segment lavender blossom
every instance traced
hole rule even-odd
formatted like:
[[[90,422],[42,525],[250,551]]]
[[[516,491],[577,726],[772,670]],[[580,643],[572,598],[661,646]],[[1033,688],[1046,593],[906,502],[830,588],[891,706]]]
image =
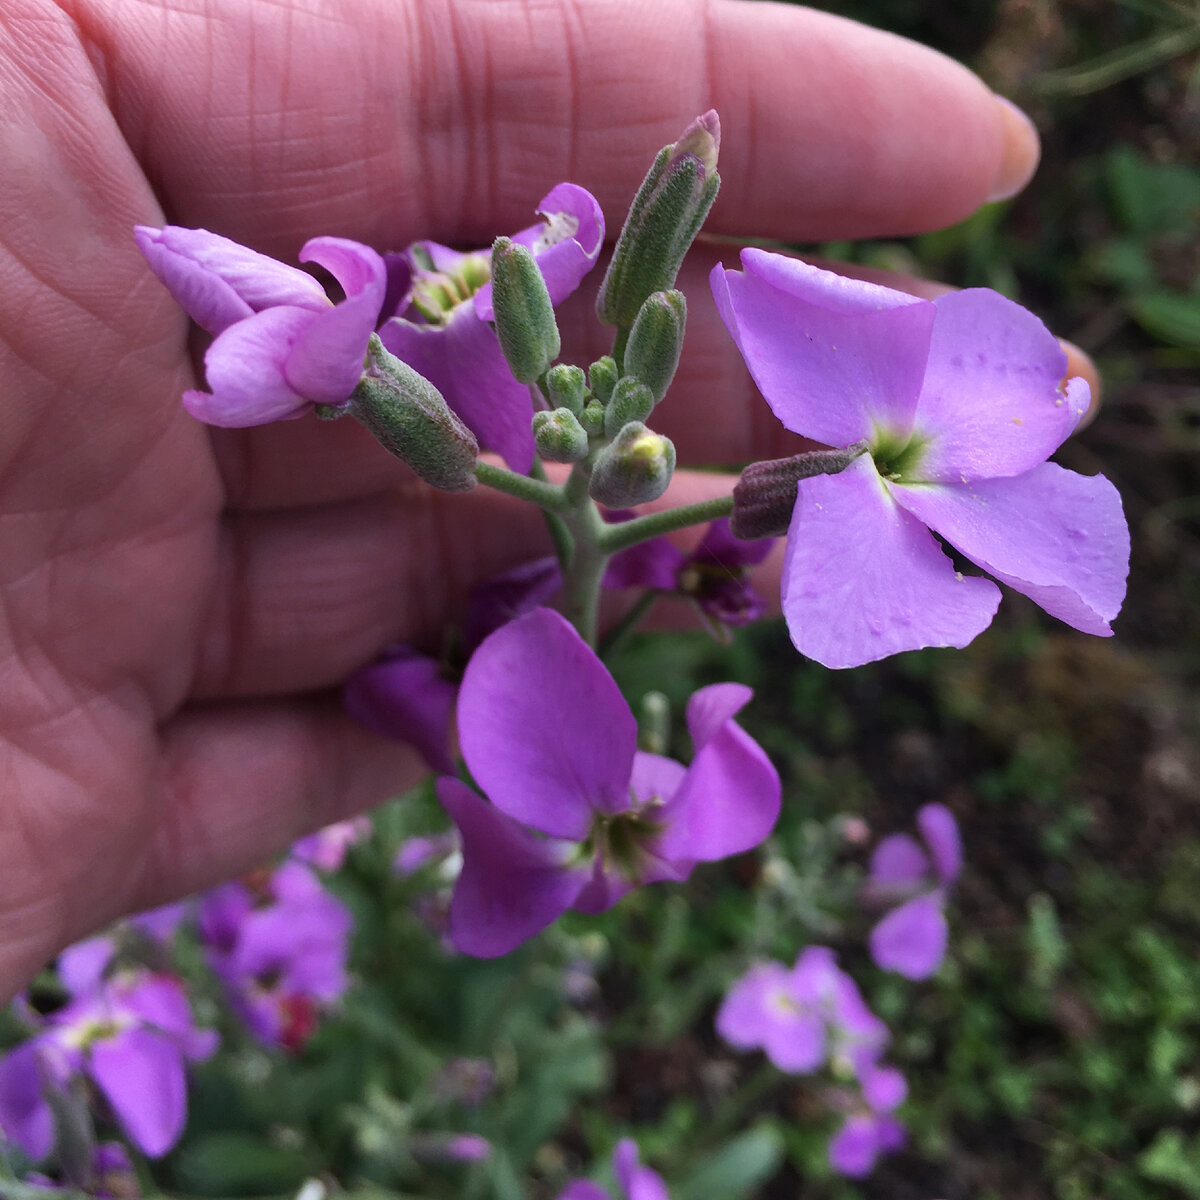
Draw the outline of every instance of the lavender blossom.
[[[96,1086],[129,1139],[149,1157],[161,1157],[180,1139],[186,1119],[186,1062],[204,1060],[216,1050],[217,1034],[196,1028],[182,983],[175,977],[138,968],[107,971],[116,947],[109,939],[93,939],[65,953],[63,981],[72,997],[65,1006],[41,1020],[39,1031],[0,1059],[0,1130],[33,1159],[45,1158],[54,1144],[54,1119],[50,1093],[66,1094],[75,1078],[86,1077]]]
[[[935,533],[996,579],[1029,596],[1046,611],[1082,631],[1107,637],[1124,595],[1130,543],[1119,495],[1103,476],[1085,477],[1046,462],[1089,408],[1089,386],[1078,377],[1061,385],[1067,357],[1036,317],[995,292],[975,288],[926,301],[870,283],[851,280],[777,254],[749,248],[741,253],[743,272],[715,268],[710,279],[718,308],[769,405],[787,428],[834,448],[866,442],[870,449],[838,474],[801,479],[789,529],[782,606],[798,650],[830,667],[848,667],[924,646],[964,646],[989,624],[1001,599],[995,583],[958,572],[936,543]]]
[[[715,684],[696,693],[688,705],[688,724],[697,753],[689,769],[671,759],[638,751],[636,721],[611,676],[576,631],[559,614],[541,608],[497,630],[479,647],[468,666],[457,705],[463,757],[486,800],[454,778],[439,779],[438,796],[462,835],[463,864],[451,906],[451,938],[458,950],[484,958],[507,953],[571,908],[591,914],[606,910],[633,887],[661,880],[686,878],[695,864],[746,851],[763,840],[774,824],[780,804],[780,780],[762,749],[732,720],[752,694],[740,684]]]
[[[388,350],[430,380],[483,446],[500,454],[514,471],[528,472],[534,458],[531,390],[512,376],[491,323],[493,319],[490,251],[459,252],[430,241],[414,243],[403,253],[410,283],[394,317],[382,326],[378,334]],[[584,189],[565,182],[552,189],[537,206],[543,221],[514,235],[511,240],[532,250],[555,306],[572,293],[595,262],[604,239],[604,218],[594,198]]]
[[[944,909],[946,898],[961,869],[961,842],[957,823],[948,809],[940,804],[928,804],[919,810],[916,821],[924,842],[924,848],[907,834],[894,834],[880,841],[872,857],[866,890],[867,899],[897,904],[874,928],[870,936],[870,951],[877,965],[912,980],[926,979],[936,972],[945,954],[949,934]]]
[[[185,391],[182,403],[198,419],[211,425],[245,427],[300,416],[317,404],[338,407],[346,405],[363,372],[368,339],[378,321],[386,293],[387,273],[382,258],[371,248],[343,238],[317,237],[305,243],[299,261],[317,263],[335,276],[346,297],[334,305],[312,277],[208,231],[168,226],[160,230],[138,226],[134,235],[149,266],[191,317],[217,336],[205,354],[205,372],[211,391]]]
[[[664,1180],[657,1173],[641,1164],[637,1145],[632,1139],[626,1138],[619,1141],[613,1152],[612,1166],[620,1191],[617,1200],[670,1200]],[[559,1195],[558,1200],[613,1200],[611,1194],[597,1184],[588,1180],[575,1180]]]
[[[850,1178],[864,1178],[871,1172],[880,1156],[902,1147],[907,1139],[905,1128],[892,1114],[903,1102],[907,1094],[907,1084],[902,1074],[894,1068],[871,1065],[860,1074],[861,1097],[830,1142],[828,1149],[829,1163],[836,1171]]]

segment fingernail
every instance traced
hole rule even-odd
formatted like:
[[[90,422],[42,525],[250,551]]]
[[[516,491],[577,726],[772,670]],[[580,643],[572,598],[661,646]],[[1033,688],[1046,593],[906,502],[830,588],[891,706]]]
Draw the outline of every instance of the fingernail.
[[[1002,115],[1004,135],[1004,149],[1000,168],[988,200],[992,202],[1009,199],[1024,188],[1036,170],[1040,157],[1040,139],[1033,122],[1018,106],[1002,96],[996,96]]]

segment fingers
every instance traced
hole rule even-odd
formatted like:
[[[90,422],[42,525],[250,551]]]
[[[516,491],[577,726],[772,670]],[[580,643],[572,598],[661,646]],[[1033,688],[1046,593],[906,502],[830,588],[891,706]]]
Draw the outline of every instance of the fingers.
[[[987,198],[1017,191],[1037,162],[1037,137],[1028,123],[964,68],[929,49],[831,15],[786,5],[740,0],[545,0],[454,0],[330,0],[301,8],[260,0],[219,0],[192,14],[159,0],[90,0],[78,17],[110,85],[116,116],[174,222],[210,227],[275,253],[292,253],[304,237],[332,231],[388,249],[419,236],[474,241],[526,224],[542,191],[567,177],[594,190],[615,226],[652,155],[698,113],[714,105],[722,116],[724,193],[712,218],[714,230],[800,240],[913,232],[963,218]]]

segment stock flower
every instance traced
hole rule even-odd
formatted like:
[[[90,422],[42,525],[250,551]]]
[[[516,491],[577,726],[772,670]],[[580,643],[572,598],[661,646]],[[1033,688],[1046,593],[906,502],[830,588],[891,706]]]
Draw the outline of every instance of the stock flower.
[[[508,952],[571,908],[590,913],[604,911],[635,885],[686,877],[697,862],[715,860],[750,849],[766,838],[778,814],[781,783],[766,754],[732,719],[752,695],[746,687],[732,683],[711,685],[692,696],[686,715],[696,754],[689,769],[670,758],[638,751],[636,720],[608,671],[569,623],[552,610],[538,609],[496,631],[480,646],[467,667],[458,701],[458,723],[464,761],[486,800],[455,778],[439,779],[437,795],[461,832],[463,863],[451,906],[451,940],[460,951],[486,958]]]
[[[928,804],[919,810],[916,821],[926,847],[907,834],[894,834],[882,840],[872,856],[866,891],[869,899],[899,904],[872,929],[869,948],[876,964],[915,981],[933,976],[943,960],[949,934],[944,909],[946,896],[961,870],[961,842],[957,823],[947,807],[939,804]]]
[[[252,1034],[266,1044],[297,1050],[315,1031],[320,1013],[342,995],[347,985],[346,964],[352,916],[344,904],[324,888],[310,869],[298,861],[286,861],[265,878],[224,884],[201,899],[199,928],[213,969],[225,985],[232,1006]]]
[[[211,392],[188,390],[182,404],[199,420],[216,426],[244,427],[300,416],[315,404],[345,406],[363,373],[367,342],[379,318],[388,282],[384,260],[371,248],[343,238],[319,237],[309,240],[300,251],[300,262],[314,262],[332,273],[346,297],[334,305],[312,277],[207,231],[168,226],[160,230],[138,226],[134,235],[148,264],[181,306],[200,325],[217,335],[205,354],[205,373]]]
[[[837,966],[833,950],[813,945],[803,950],[791,970],[778,962],[757,963],[734,985],[719,1008],[715,1024],[719,1035],[733,1047],[744,1050],[761,1048],[776,1067],[788,1073],[804,1074],[816,1071],[830,1059],[860,1074],[876,1061],[890,1038],[886,1025],[868,1009],[854,981]]]
[[[370,817],[360,816],[326,826],[300,839],[291,846],[290,857],[325,872],[337,871],[343,864],[348,852],[352,846],[370,837],[372,830]]]
[[[1089,404],[1089,386],[1078,377],[1059,386],[1067,367],[1064,351],[1036,317],[993,291],[974,289],[944,295],[932,302],[831,273],[781,255],[750,248],[742,252],[742,272],[716,267],[710,278],[718,309],[771,409],[787,428],[833,448],[867,442],[869,449],[838,474],[801,479],[787,540],[782,602],[792,640],[801,652],[830,667],[849,667],[924,646],[964,646],[991,622],[1001,591],[988,579],[963,575],[937,545],[936,533],[978,567],[1029,597],[1052,615],[1085,632],[1108,636],[1124,595],[1130,542],[1117,491],[1103,476],[1085,477],[1046,461],[1076,426]]]
[[[906,1129],[892,1114],[903,1102],[907,1094],[907,1083],[898,1069],[870,1064],[859,1073],[861,1094],[841,1127],[831,1140],[828,1149],[829,1162],[834,1169],[850,1178],[863,1178],[872,1171],[878,1158],[883,1154],[902,1147],[907,1140]]]
[[[657,1173],[640,1163],[638,1147],[632,1139],[626,1138],[621,1140],[614,1149],[612,1162],[613,1170],[622,1195],[617,1200],[670,1200],[664,1180]],[[614,1200],[609,1192],[595,1183],[587,1180],[575,1180],[559,1195],[558,1200]]]
[[[432,382],[453,410],[478,438],[480,445],[501,455],[514,471],[528,472],[534,457],[531,390],[512,376],[493,328],[490,250],[460,252],[430,241],[416,242],[402,254],[411,278],[393,319],[386,321],[378,333],[386,348]],[[551,190],[537,206],[543,221],[512,236],[512,241],[532,250],[555,306],[572,293],[595,262],[604,238],[604,220],[596,200],[581,187],[564,182]]]
[[[758,619],[764,611],[764,602],[748,580],[749,568],[760,564],[770,552],[774,539],[742,540],[730,534],[728,518],[711,523],[701,541],[691,553],[685,553],[666,538],[654,538],[618,553],[611,559],[604,577],[604,586],[615,589],[636,587],[676,593],[692,600],[701,614],[719,626],[737,627],[749,624]]]
[[[40,1030],[0,1060],[0,1129],[32,1159],[48,1155],[54,1143],[54,1115],[49,1093],[67,1094],[73,1079],[84,1076],[95,1085],[130,1140],[148,1157],[162,1156],[180,1139],[186,1119],[186,1062],[206,1059],[216,1050],[216,1032],[196,1028],[183,984],[175,977],[142,969],[122,969],[106,974],[116,947],[109,939],[95,938],[60,956],[60,976],[71,997],[65,1006],[41,1020]]]

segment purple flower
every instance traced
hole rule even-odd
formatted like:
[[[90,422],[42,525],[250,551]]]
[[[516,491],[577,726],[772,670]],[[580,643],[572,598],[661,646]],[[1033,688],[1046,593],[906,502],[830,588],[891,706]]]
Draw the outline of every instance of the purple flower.
[[[611,588],[644,588],[680,594],[693,600],[701,614],[718,626],[736,627],[749,624],[761,617],[764,610],[763,600],[749,582],[749,568],[760,564],[770,552],[774,539],[742,540],[731,535],[728,519],[721,519],[710,524],[700,544],[688,555],[665,538],[655,538],[620,552],[611,559],[604,577],[604,586]]]
[[[358,670],[345,684],[342,700],[349,715],[372,732],[414,746],[433,770],[448,774],[455,770],[450,744],[450,722],[457,696],[461,669],[426,655],[407,645],[397,644],[385,649],[377,660]],[[463,629],[463,652],[468,656],[493,630],[550,599],[561,586],[561,573],[556,559],[552,556],[526,562],[473,588]]]
[[[437,861],[444,861],[458,851],[458,836],[453,830],[442,834],[426,835],[417,835],[404,839],[398,847],[392,866],[393,874],[403,878],[414,874],[420,869]]]
[[[620,1191],[619,1200],[669,1200],[669,1194],[664,1181],[656,1172],[640,1164],[638,1147],[632,1139],[626,1138],[619,1141],[613,1152],[612,1166]],[[611,1194],[597,1184],[587,1180],[575,1180],[559,1195],[558,1200],[613,1200]]]
[[[28,1155],[37,1160],[49,1154],[54,1141],[54,1117],[48,1092],[66,1093],[74,1077],[85,1076],[95,1085],[130,1140],[151,1158],[163,1155],[179,1140],[186,1120],[185,1063],[207,1059],[216,1049],[216,1032],[196,1029],[182,982],[174,977],[141,969],[119,970],[104,977],[107,961],[100,965],[106,939],[91,939],[78,954],[64,953],[68,965],[63,980],[73,997],[65,1006],[44,1019],[40,1031],[0,1059],[0,1129]],[[109,960],[115,947],[107,941]]]
[[[233,1008],[252,1033],[263,1043],[298,1050],[316,1029],[320,1013],[341,996],[347,985],[348,936],[354,924],[347,906],[326,890],[308,867],[294,860],[282,864],[258,887],[242,882],[227,883],[207,894],[201,902],[200,931],[211,965],[226,987]]]
[[[88,1196],[126,1200],[141,1196],[140,1188],[135,1171],[126,1148],[119,1142],[98,1143],[94,1148],[89,1166],[89,1175],[82,1185]],[[77,1191],[76,1183],[57,1183],[46,1176],[36,1173],[25,1176],[24,1182],[40,1190],[50,1192]]]
[[[851,1178],[863,1178],[870,1173],[881,1155],[902,1147],[906,1141],[905,1127],[891,1115],[903,1102],[907,1094],[907,1084],[902,1074],[893,1067],[882,1067],[872,1064],[860,1072],[861,1097],[828,1145],[829,1164],[840,1173]]]
[[[479,647],[468,666],[458,701],[458,721],[465,764],[490,803],[453,777],[439,780],[438,795],[462,835],[463,864],[451,906],[451,940],[460,951],[485,958],[507,953],[571,908],[594,914],[608,908],[633,887],[658,880],[686,878],[695,864],[750,850],[768,835],[780,806],[780,780],[762,749],[732,719],[750,698],[750,690],[734,683],[713,685],[694,694],[688,706],[688,726],[697,752],[689,769],[671,759],[638,751],[636,721],[610,674],[574,629],[559,614],[540,608],[496,631]]]
[[[1067,362],[1061,347],[1035,316],[994,292],[975,288],[926,301],[869,283],[851,280],[780,255],[747,248],[740,273],[715,267],[710,280],[718,307],[766,401],[786,427],[834,448],[866,442],[870,449],[839,474],[801,479],[788,535],[782,601],[791,636],[799,651],[830,667],[848,667],[924,646],[964,646],[990,623],[1001,596],[990,580],[962,575],[937,545],[935,533],[990,575],[1029,596],[1052,615],[1085,632],[1108,636],[1124,595],[1130,543],[1118,493],[1103,476],[1083,477],[1046,461],[1075,427],[1090,402],[1088,385],[1080,378],[1060,386]]]
[[[949,934],[944,909],[946,896],[961,870],[961,842],[957,823],[948,809],[940,804],[928,804],[919,810],[916,821],[925,844],[924,848],[908,834],[894,834],[882,840],[872,856],[866,890],[869,899],[899,904],[872,929],[869,948],[876,965],[916,981],[933,976],[943,960]]]
[[[492,326],[490,251],[459,252],[433,242],[417,242],[405,252],[411,282],[396,315],[379,330],[385,347],[430,380],[483,446],[500,454],[514,471],[528,472],[534,457],[531,390],[512,377]],[[594,198],[582,188],[565,182],[550,190],[537,207],[544,220],[514,235],[512,240],[531,249],[541,270],[552,302],[556,305],[573,292],[596,260],[604,238],[604,218]]]
[[[776,1067],[788,1073],[803,1074],[817,1071],[829,1058],[846,1065],[858,1074],[876,1061],[890,1038],[886,1026],[868,1009],[854,981],[836,966],[836,955],[827,947],[811,946],[802,951],[792,969],[775,962],[755,964],[730,990],[716,1016],[717,1033],[730,1045],[743,1050],[761,1048]]]
[[[304,244],[299,261],[316,263],[332,273],[346,297],[334,305],[313,278],[210,232],[169,226],[159,230],[138,226],[134,235],[151,268],[193,320],[217,335],[205,355],[206,378],[212,391],[185,391],[183,405],[201,421],[218,426],[245,427],[302,415],[315,404],[342,406],[348,401],[363,373],[367,342],[379,318],[388,282],[383,259],[371,248],[343,238],[317,237]]]
[[[292,845],[290,852],[292,858],[326,872],[337,871],[343,864],[350,848],[371,835],[372,825],[369,817],[360,816],[329,825],[299,840]]]

